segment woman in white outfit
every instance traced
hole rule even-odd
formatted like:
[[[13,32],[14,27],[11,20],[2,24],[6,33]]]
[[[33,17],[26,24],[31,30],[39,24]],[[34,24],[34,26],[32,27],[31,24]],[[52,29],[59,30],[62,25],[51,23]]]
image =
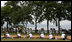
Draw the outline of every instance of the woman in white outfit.
[[[6,38],[10,38],[10,35],[7,31],[6,36]]]
[[[9,35],[5,32],[7,32],[7,22],[5,20],[3,26],[3,33],[5,38],[7,36],[5,35]]]
[[[8,22],[4,21],[3,28],[5,28],[6,27],[7,29],[7,23]]]
[[[42,32],[40,36],[40,38],[42,38],[43,40],[44,36],[44,33]]]
[[[53,35],[51,33],[49,36],[49,39],[53,39]]]
[[[61,39],[65,40],[65,36],[67,36],[63,33],[65,32],[62,32],[61,37]]]
[[[7,30],[7,22],[5,20],[3,26],[3,31],[6,32]]]
[[[30,32],[29,34],[29,38],[31,39],[32,38],[32,34]]]
[[[17,38],[21,38],[21,35],[18,31]]]

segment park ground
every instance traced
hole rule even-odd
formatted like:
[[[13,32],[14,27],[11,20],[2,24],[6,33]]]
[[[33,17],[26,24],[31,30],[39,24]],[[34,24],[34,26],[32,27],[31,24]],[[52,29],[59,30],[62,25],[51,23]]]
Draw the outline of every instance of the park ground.
[[[66,37],[69,39],[65,40],[61,40],[60,38],[60,34],[59,34],[56,36],[60,39],[55,40],[55,39],[50,40],[49,38],[48,40],[48,34],[45,34],[45,39],[38,38],[36,37],[40,37],[40,34],[38,34],[34,33],[33,36],[34,38],[31,39],[27,38],[15,38],[11,39],[13,38],[5,39],[7,38],[2,38],[3,37],[3,33],[1,33],[1,37],[1,41],[71,41],[71,36],[69,35]],[[17,37],[16,34],[17,33],[8,33],[12,36],[10,37]],[[26,37],[26,34],[22,34],[21,37]]]
[[[1,39],[1,41],[72,41],[70,40],[65,40],[57,39],[59,40],[51,39],[53,40],[48,39],[44,39],[36,38],[28,39],[30,38],[17,38],[11,39],[7,39],[3,38],[5,39]]]

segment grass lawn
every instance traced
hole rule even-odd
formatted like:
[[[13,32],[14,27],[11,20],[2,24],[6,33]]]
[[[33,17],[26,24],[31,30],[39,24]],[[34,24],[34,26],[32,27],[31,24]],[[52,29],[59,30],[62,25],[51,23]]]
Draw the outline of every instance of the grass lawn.
[[[65,40],[57,39],[59,40],[51,39],[53,40],[48,39],[44,39],[34,38],[31,39],[27,38],[16,38],[10,39],[12,38],[9,39],[1,38],[1,41],[72,41],[70,40]]]

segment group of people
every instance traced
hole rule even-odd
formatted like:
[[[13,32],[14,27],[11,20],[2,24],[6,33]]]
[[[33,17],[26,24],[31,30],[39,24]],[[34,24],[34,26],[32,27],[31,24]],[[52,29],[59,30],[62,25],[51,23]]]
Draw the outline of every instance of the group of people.
[[[49,39],[57,39],[57,37],[55,37],[56,35],[51,33],[47,36],[49,36]],[[63,40],[65,40],[67,38],[65,33],[63,32],[62,31],[61,38]],[[43,32],[42,32],[40,36],[42,38],[46,37],[45,36]]]
[[[62,31],[61,38],[61,39],[65,40],[66,38],[66,34],[63,32]],[[4,33],[4,37],[7,38],[12,38],[14,37],[10,37],[10,35],[7,31],[5,35]],[[54,35],[50,33],[48,36],[49,36],[49,39],[54,39]],[[40,37],[40,38],[44,39],[45,36],[43,32],[41,32]],[[27,37],[31,39],[33,37],[32,33],[29,33]],[[21,38],[21,35],[18,31],[16,39],[17,38]],[[56,36],[55,39],[57,39]],[[24,36],[24,38],[25,38],[25,37]]]
[[[55,28],[51,28],[49,32],[50,33],[49,37],[51,38],[48,39],[57,39],[57,37],[55,37],[57,34],[57,30],[56,32]],[[63,31],[61,31],[60,35],[61,33],[61,39],[65,40],[66,38],[67,40],[67,36],[65,32]]]
[[[49,32],[49,36],[48,34],[49,38],[50,39],[54,39],[52,38],[58,39],[53,36],[56,36],[56,30],[51,28]],[[10,38],[10,35],[7,31],[7,25],[6,27],[7,23],[6,21],[4,25],[3,24],[4,30],[4,37],[6,38]],[[31,32],[32,30],[27,29],[25,30],[27,34],[27,38],[28,37],[31,39],[33,35],[32,34]],[[17,38],[21,38],[21,33],[20,35],[21,31],[21,27],[18,27],[17,36]],[[63,32],[62,31],[61,37],[64,41],[66,38],[66,34]],[[41,32],[40,37],[41,38],[43,39],[45,37],[44,32]],[[12,38],[13,38],[13,37],[12,36]]]

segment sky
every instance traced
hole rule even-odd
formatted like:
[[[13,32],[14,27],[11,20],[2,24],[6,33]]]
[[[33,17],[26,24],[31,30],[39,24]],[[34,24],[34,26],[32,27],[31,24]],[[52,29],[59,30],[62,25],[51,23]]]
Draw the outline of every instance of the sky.
[[[71,29],[71,21],[65,20],[61,21],[60,20],[60,24],[63,29],[68,29],[66,30]],[[39,29],[44,28],[46,31],[47,27],[47,21],[46,20],[44,21],[43,22],[39,24],[38,22],[37,26],[38,25],[37,29]],[[55,28],[57,31],[58,29],[54,24],[49,22],[50,26],[49,24],[49,30],[51,28]],[[34,31],[35,27],[35,26],[30,24],[29,22],[27,26],[28,26],[28,27],[33,29]],[[5,3],[6,2],[8,1],[1,1],[1,7],[3,7]]]
[[[5,5],[4,4],[8,1],[1,1],[1,7]]]

